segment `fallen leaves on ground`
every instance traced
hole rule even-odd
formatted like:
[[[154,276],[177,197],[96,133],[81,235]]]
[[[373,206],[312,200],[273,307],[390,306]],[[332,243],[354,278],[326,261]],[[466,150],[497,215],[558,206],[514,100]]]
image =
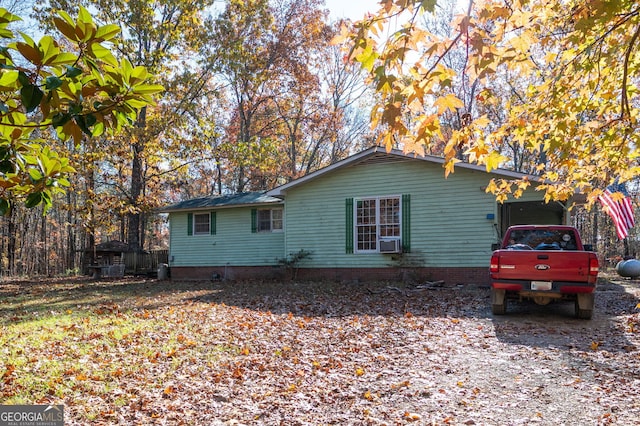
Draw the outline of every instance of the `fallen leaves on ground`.
[[[637,282],[623,281],[601,285],[596,296],[596,314],[592,321],[573,319],[573,306],[513,304],[506,316],[491,316],[488,288],[443,287],[387,293],[385,283],[160,282],[140,280],[109,281],[49,280],[40,282],[0,283],[0,404],[64,403],[67,424],[281,424],[285,425],[480,424],[633,424],[640,416],[640,311],[637,307],[640,294]]]

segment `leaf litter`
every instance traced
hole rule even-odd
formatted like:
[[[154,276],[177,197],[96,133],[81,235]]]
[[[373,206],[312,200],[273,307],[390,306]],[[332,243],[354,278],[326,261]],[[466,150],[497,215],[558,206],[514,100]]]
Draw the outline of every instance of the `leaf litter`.
[[[492,317],[487,287],[414,286],[396,283],[230,282],[161,282],[129,279],[120,281],[48,280],[37,282],[0,283],[0,403],[64,403],[67,424],[320,425],[382,425],[415,424],[509,425],[640,424],[640,289],[637,281],[603,281],[596,294],[596,312],[592,321],[573,319],[573,306],[512,304],[506,316]]]

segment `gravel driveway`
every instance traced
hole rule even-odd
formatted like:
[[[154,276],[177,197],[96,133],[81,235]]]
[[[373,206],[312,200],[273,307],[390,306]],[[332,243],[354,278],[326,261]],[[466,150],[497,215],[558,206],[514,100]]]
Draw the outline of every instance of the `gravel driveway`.
[[[329,287],[319,290],[311,284],[291,285],[275,295],[272,287],[232,288],[222,284],[219,291],[199,299],[229,309],[241,309],[244,315],[257,315],[251,333],[234,337],[252,348],[241,364],[242,379],[225,376],[213,392],[218,398],[208,408],[214,424],[352,425],[435,424],[477,425],[597,425],[601,424],[640,425],[640,291],[638,281],[603,281],[596,292],[596,308],[593,320],[578,320],[573,317],[573,304],[510,304],[506,316],[492,317],[488,288],[447,288],[418,289],[379,286],[373,289],[362,283]],[[264,323],[264,314],[275,320]]]

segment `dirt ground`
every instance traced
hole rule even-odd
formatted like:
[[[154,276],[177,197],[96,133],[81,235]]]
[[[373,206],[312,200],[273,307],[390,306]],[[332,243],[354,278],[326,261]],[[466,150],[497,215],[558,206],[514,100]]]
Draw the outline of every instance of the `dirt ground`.
[[[492,316],[488,287],[419,287],[388,283],[261,283],[208,282],[192,283],[163,282],[83,284],[72,291],[97,292],[112,306],[120,321],[150,317],[162,321],[163,328],[136,333],[137,340],[115,346],[113,354],[101,353],[98,360],[128,358],[142,367],[134,372],[109,379],[110,393],[89,392],[48,402],[65,404],[69,424],[313,425],[529,425],[640,425],[640,282],[616,279],[598,285],[593,320],[574,319],[573,304],[509,304],[507,316]],[[161,342],[171,330],[189,344],[184,357],[127,358],[127,351],[134,352],[147,342]],[[73,337],[83,342],[87,337],[77,331]],[[99,409],[93,418],[85,416],[91,408]],[[6,305],[14,293],[3,295]]]
[[[572,303],[538,306],[534,304],[511,304],[505,316],[495,317],[490,314],[488,289],[438,288],[417,291],[387,287],[370,294],[353,285],[351,296],[296,300],[295,292],[286,297],[266,295],[226,300],[222,291],[216,301],[272,312],[291,312],[307,321],[296,337],[289,335],[284,339],[297,354],[292,369],[303,371],[288,395],[267,395],[266,390],[282,382],[258,371],[248,371],[241,386],[227,388],[210,406],[218,424],[347,424],[358,425],[407,424],[522,425],[535,423],[543,425],[640,424],[640,322],[639,314],[640,290],[637,282],[619,280],[600,285],[596,295],[596,311],[591,321],[574,319]],[[273,335],[272,331],[264,330],[258,334]],[[291,377],[285,367],[284,377]]]

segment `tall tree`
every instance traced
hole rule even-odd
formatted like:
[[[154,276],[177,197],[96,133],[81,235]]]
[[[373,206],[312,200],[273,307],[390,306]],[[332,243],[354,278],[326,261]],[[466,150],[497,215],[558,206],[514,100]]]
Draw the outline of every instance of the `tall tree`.
[[[180,76],[189,66],[188,53],[196,51],[203,39],[202,32],[205,9],[213,4],[213,0],[50,0],[46,7],[39,7],[39,15],[43,21],[52,10],[61,9],[72,10],[79,5],[95,8],[98,19],[119,22],[126,36],[117,46],[118,53],[134,64],[144,66],[153,71],[168,89],[175,89]],[[127,149],[126,153],[118,146],[109,156],[116,161],[111,170],[117,170],[118,181],[108,181],[112,188],[117,188],[125,202],[120,209],[126,222],[126,238],[131,250],[141,250],[146,213],[149,209],[147,186],[151,184],[150,176],[156,176],[159,172],[151,160],[160,161],[162,142],[157,139],[173,125],[179,124],[181,114],[188,105],[188,99],[196,98],[202,80],[197,78],[187,83],[195,86],[184,101],[170,107],[161,103],[155,112],[142,107],[135,118],[135,125],[114,144],[123,144]],[[127,170],[120,167],[124,160],[130,165]]]
[[[302,104],[309,105],[318,91],[320,82],[313,70],[313,65],[318,63],[320,53],[328,44],[329,39],[320,0],[280,0],[272,2],[265,0],[232,0],[217,20],[214,37],[218,42],[209,53],[214,58],[219,78],[226,83],[227,95],[233,106],[228,123],[225,127],[225,141],[221,146],[234,172],[233,180],[227,183],[226,187],[239,192],[249,189],[264,189],[275,184],[280,173],[273,172],[281,162],[277,156],[288,152],[290,160],[286,170],[280,170],[286,176],[292,174],[297,156],[292,154],[290,142],[295,143],[300,134],[300,121],[307,113]]]
[[[290,137],[288,151],[290,172],[289,179],[293,179],[345,158],[365,139],[370,131],[367,116],[360,111],[365,109],[359,103],[366,101],[367,88],[364,84],[364,77],[359,67],[350,61],[346,61],[339,46],[329,44],[322,49],[321,54],[314,65],[317,74],[314,95],[293,89],[291,93],[298,93],[298,113],[292,116],[295,120],[288,119],[287,115],[283,115],[289,129],[297,129],[300,134],[296,137]],[[332,31],[328,34],[333,35],[335,30],[328,27]]]

